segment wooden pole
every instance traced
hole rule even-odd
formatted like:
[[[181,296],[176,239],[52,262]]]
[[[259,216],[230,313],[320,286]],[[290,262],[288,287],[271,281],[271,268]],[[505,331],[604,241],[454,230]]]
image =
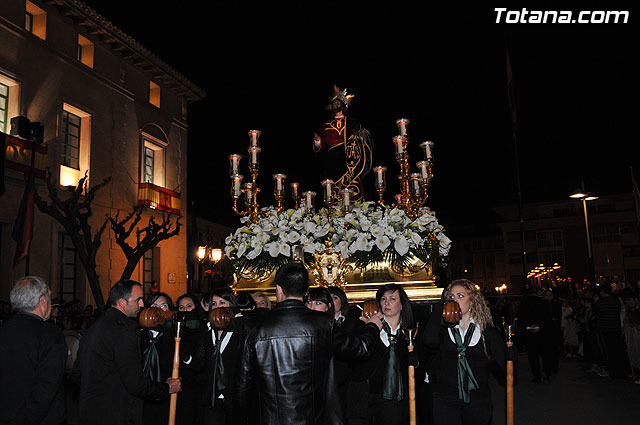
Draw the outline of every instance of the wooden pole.
[[[410,425],[416,425],[416,410],[415,387],[415,369],[413,365],[408,365],[408,374],[409,396],[409,407],[410,421]],[[414,346],[409,344],[408,349],[409,353],[413,352]]]
[[[506,407],[507,425],[514,425],[514,389],[513,366],[513,360],[507,360],[506,367],[507,376],[506,381]],[[513,346],[512,337],[511,339],[512,333],[511,325],[509,324],[507,332],[507,347],[510,348]]]
[[[172,378],[177,379],[179,376],[179,369],[180,361],[179,350],[181,338],[180,335],[180,328],[183,322],[179,321],[177,323],[177,330],[175,340],[175,346],[173,362]],[[169,425],[175,425],[175,421],[177,404],[177,393],[173,393],[170,397]]]

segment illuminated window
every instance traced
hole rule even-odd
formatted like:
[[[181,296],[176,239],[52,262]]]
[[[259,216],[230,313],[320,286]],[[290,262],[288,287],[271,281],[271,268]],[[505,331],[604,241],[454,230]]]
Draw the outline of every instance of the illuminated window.
[[[67,111],[63,111],[63,124],[62,133],[63,137],[62,150],[62,164],[75,169],[79,169],[79,156],[80,140],[81,118]]]
[[[37,6],[33,2],[26,0],[25,23],[25,28],[27,31],[44,40],[46,39],[46,20],[47,16],[45,11]]]
[[[6,132],[7,124],[8,110],[9,98],[8,100],[9,92],[9,87],[1,83],[0,84],[0,131],[7,133]]]
[[[63,103],[62,120],[60,152],[61,157],[60,174],[60,185],[65,186],[76,186],[80,178],[84,177],[85,172],[89,172],[90,154],[91,114],[84,111],[71,105]]]
[[[10,122],[11,118],[20,115],[18,108],[19,104],[19,86],[17,82],[0,74],[0,132],[9,133],[10,129]]]
[[[164,188],[164,182],[165,147],[167,143],[160,140],[149,135],[145,134],[143,137],[143,142],[141,154],[141,181],[147,183],[151,183]]]
[[[81,35],[78,35],[78,61],[91,68],[93,68],[94,52],[94,44],[89,40]]]
[[[160,106],[160,96],[161,94],[159,85],[155,84],[154,82],[150,81],[149,88],[149,103],[159,108]]]

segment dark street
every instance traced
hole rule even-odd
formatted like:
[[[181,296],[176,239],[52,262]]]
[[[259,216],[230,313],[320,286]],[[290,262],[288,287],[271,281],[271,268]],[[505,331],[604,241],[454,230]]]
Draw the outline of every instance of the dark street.
[[[520,354],[518,371],[519,379],[515,387],[514,424],[519,425],[584,425],[588,424],[609,425],[638,425],[640,416],[640,385],[635,385],[631,379],[621,380],[600,377],[589,370],[591,365],[579,359],[560,359],[559,374],[552,377],[550,384],[531,383],[532,376],[529,367],[526,354]],[[502,425],[506,424],[505,405],[505,388],[493,380],[492,394],[494,402],[494,415],[492,425]]]

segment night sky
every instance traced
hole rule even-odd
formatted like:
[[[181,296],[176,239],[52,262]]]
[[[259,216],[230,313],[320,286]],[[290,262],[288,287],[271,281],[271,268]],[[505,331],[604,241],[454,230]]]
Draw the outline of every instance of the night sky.
[[[87,1],[98,12],[207,92],[207,100],[191,106],[189,120],[189,200],[194,202],[196,214],[236,227],[238,220],[231,211],[228,154],[243,154],[242,168],[246,177],[248,129],[261,129],[261,205],[272,204],[272,173],[287,173],[287,183],[300,180],[303,190],[320,190],[321,179],[310,145],[313,133],[328,116],[325,108],[334,83],[356,95],[349,112],[371,132],[375,143],[374,165],[388,165],[388,181],[395,179],[398,168],[393,157],[392,137],[397,134],[396,118],[410,118],[411,164],[423,158],[417,143],[434,140],[435,174],[428,203],[446,227],[495,221],[489,206],[517,202],[517,162],[524,202],[565,199],[584,179],[587,189],[600,195],[631,192],[631,166],[640,178],[636,130],[637,58],[635,15],[631,9],[629,24],[495,24],[497,2],[471,6],[449,2],[447,6],[403,1],[375,3],[302,2],[297,6],[274,6],[274,2],[205,2],[181,2],[177,8],[158,8],[156,1],[138,1],[136,10],[128,10],[129,1]],[[505,59],[507,48],[511,59],[519,124],[515,140],[510,120]],[[612,2],[586,2],[573,10],[629,10]],[[548,1],[531,8],[553,10],[567,8]],[[522,8],[509,3],[509,11]],[[153,15],[139,6],[147,4]],[[388,202],[395,192],[388,189]]]

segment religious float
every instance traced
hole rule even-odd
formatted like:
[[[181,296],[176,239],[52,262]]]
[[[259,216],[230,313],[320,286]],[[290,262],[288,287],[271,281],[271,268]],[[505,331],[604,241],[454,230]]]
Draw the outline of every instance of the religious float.
[[[273,174],[275,204],[261,207],[257,199],[261,189],[257,184],[260,165],[259,130],[249,130],[248,165],[249,177],[245,183],[240,167],[241,155],[229,155],[233,209],[241,218],[241,226],[226,238],[224,252],[234,268],[234,291],[261,291],[273,297],[275,290],[272,282],[279,266],[291,261],[300,261],[308,267],[313,285],[341,287],[353,303],[374,298],[376,290],[382,285],[392,282],[401,284],[413,302],[439,298],[442,290],[435,285],[434,270],[446,263],[451,243],[433,212],[426,205],[429,187],[433,177],[433,142],[425,141],[419,144],[424,157],[415,164],[417,171],[412,172],[408,149],[410,141],[408,130],[409,120],[405,118],[396,120],[399,133],[393,138],[400,190],[389,204],[385,201],[387,167],[381,166],[373,167],[377,200],[364,200],[361,178],[372,168],[370,134],[345,113],[351,99],[347,92],[335,87],[329,107],[334,117],[323,125],[313,139],[314,152],[327,151],[323,160],[329,164],[338,156],[344,165],[335,179],[322,179],[322,205],[316,205],[316,191],[302,191],[299,182],[289,183],[292,208],[285,207],[285,174]]]

